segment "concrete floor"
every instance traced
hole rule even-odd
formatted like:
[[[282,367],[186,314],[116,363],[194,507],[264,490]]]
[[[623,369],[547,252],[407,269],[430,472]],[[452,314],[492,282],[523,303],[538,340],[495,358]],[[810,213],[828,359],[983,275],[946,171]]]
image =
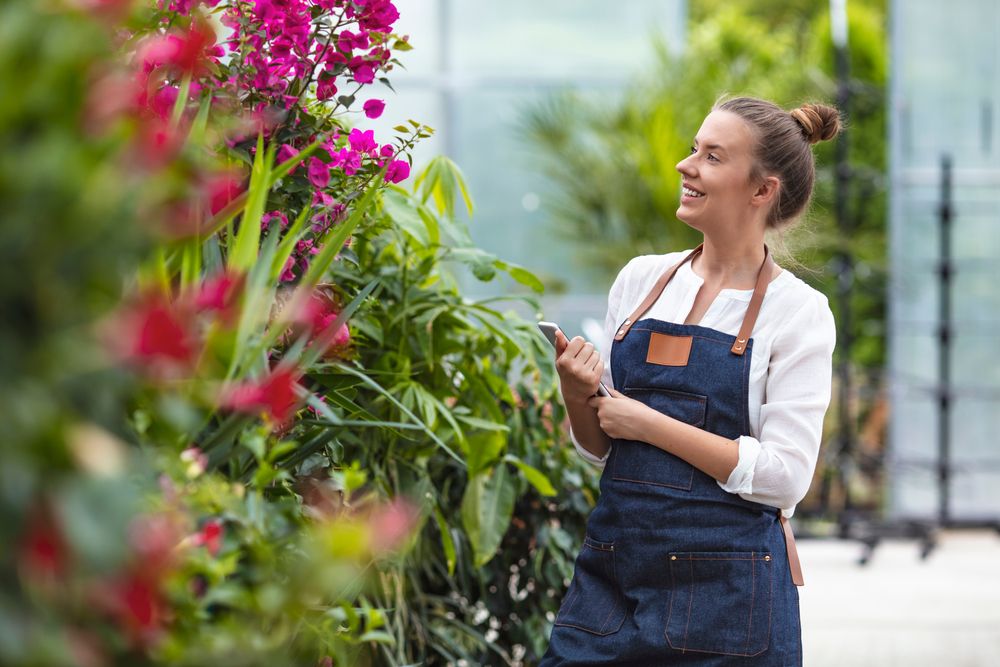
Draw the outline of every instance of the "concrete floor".
[[[800,540],[798,544],[806,585],[800,591],[805,667],[1000,667],[1000,536],[994,531],[942,532],[938,545],[926,561],[920,559],[917,541],[885,541],[877,547],[868,565],[857,565],[863,549],[859,543],[833,540]]]

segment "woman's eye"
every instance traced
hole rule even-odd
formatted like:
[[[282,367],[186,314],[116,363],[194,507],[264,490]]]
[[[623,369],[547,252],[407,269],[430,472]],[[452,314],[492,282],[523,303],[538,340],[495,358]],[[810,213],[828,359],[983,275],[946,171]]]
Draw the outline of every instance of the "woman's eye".
[[[697,151],[696,147],[692,145],[690,148],[689,154],[692,155]]]
[[[714,154],[709,153],[708,160],[719,161],[719,158]]]

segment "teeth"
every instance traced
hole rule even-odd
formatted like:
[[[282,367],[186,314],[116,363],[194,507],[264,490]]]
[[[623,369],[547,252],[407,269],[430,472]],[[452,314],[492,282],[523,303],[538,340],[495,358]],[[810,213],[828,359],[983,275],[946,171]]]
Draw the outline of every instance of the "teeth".
[[[686,187],[682,187],[682,191],[684,195],[692,197],[701,197],[705,195],[703,193],[699,193]]]

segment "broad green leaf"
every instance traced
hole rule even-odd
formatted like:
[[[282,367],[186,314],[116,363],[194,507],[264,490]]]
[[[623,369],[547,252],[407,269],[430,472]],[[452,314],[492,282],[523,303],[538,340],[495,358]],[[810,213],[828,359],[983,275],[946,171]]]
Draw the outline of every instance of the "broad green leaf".
[[[492,559],[510,523],[516,496],[516,484],[506,465],[501,463],[489,474],[481,474],[470,478],[463,498],[461,510],[462,521],[472,547],[475,567],[482,567]]]
[[[544,285],[533,273],[522,267],[504,262],[504,270],[516,281],[531,288],[536,293],[540,293],[544,292]]]
[[[467,452],[467,463],[469,470],[469,475],[476,475],[494,463],[505,448],[507,439],[504,433],[493,431],[481,431],[467,436],[467,443],[465,448]]]
[[[413,204],[405,194],[399,188],[388,188],[383,196],[383,205],[386,212],[395,224],[418,243],[423,246],[428,246],[431,242],[427,227]]]
[[[519,468],[529,482],[544,496],[556,496],[556,491],[549,479],[539,470],[521,460],[515,456],[509,454],[503,459],[507,462],[511,463]]]

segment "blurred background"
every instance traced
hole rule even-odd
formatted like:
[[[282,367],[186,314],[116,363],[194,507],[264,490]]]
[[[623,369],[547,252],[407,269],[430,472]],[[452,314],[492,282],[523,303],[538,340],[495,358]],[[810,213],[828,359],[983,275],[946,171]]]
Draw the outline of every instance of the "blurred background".
[[[478,244],[535,272],[545,282],[544,314],[577,334],[603,319],[607,289],[620,267],[637,254],[668,252],[691,245],[696,237],[674,218],[680,181],[674,169],[712,102],[722,93],[760,95],[790,107],[814,99],[841,107],[847,128],[841,143],[817,146],[819,180],[812,210],[797,230],[777,242],[804,279],[827,294],[840,326],[836,397],[830,411],[825,465],[801,514],[884,512],[888,518],[996,524],[1000,507],[1000,453],[990,435],[1000,430],[1000,364],[993,359],[1000,291],[995,290],[1000,242],[994,228],[1000,203],[1000,151],[993,127],[1000,91],[1000,51],[995,37],[1000,8],[988,0],[954,3],[879,0],[635,1],[612,11],[605,3],[580,0],[487,8],[450,0],[414,0],[414,10],[401,18],[401,31],[424,36],[422,52],[393,80],[404,110],[417,110],[440,133],[420,151],[444,151],[463,167],[479,207],[470,229]],[[470,282],[470,292],[509,289],[508,285]],[[949,458],[946,472],[938,467],[941,453]]]

